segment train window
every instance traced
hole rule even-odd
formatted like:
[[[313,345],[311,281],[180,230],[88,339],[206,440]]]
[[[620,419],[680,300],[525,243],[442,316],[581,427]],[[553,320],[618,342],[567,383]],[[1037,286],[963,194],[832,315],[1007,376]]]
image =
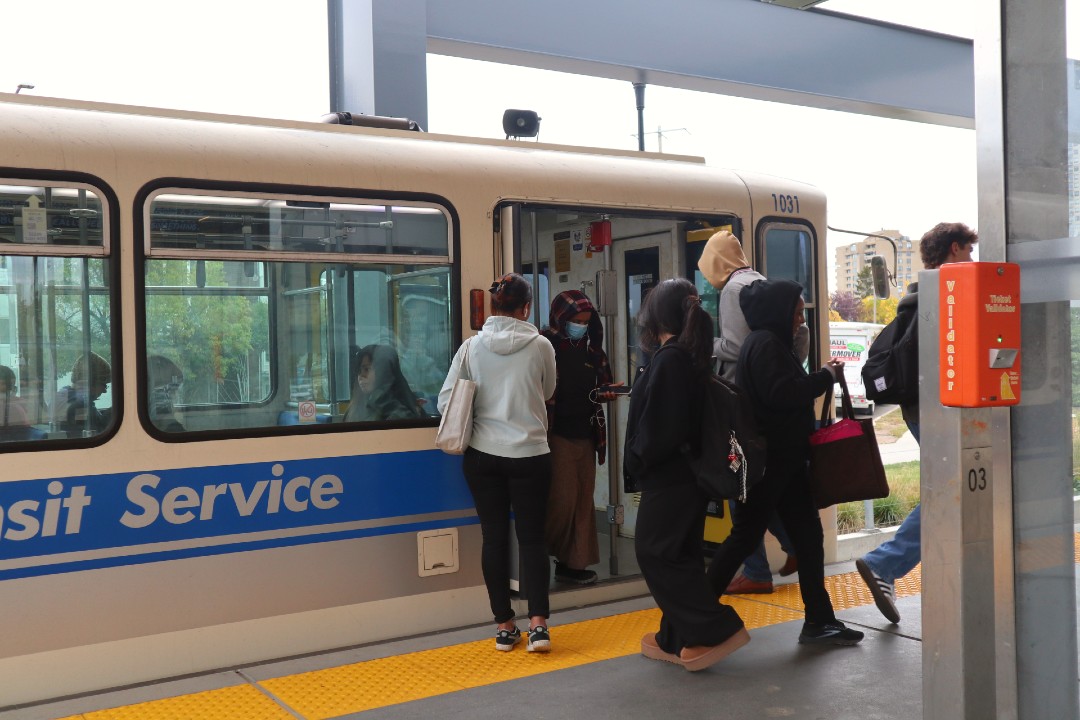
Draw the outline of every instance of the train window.
[[[106,243],[106,219],[99,194],[88,187],[77,184],[68,185],[35,183],[28,185],[0,185],[0,249],[15,251],[14,246],[74,246],[104,248]]]
[[[811,339],[810,353],[805,365],[808,370],[816,367],[817,346],[819,330],[817,326],[815,294],[816,290],[815,282],[814,239],[809,226],[792,223],[766,223],[761,226],[759,233],[763,246],[763,274],[771,279],[784,278],[800,283],[803,288],[803,296],[806,307],[807,324]]]
[[[809,306],[813,305],[815,296],[813,239],[808,227],[783,224],[772,224],[765,227],[763,232],[764,266],[763,274],[772,279],[785,278],[800,283],[804,289],[803,294],[804,300]]]
[[[160,194],[154,198],[148,237],[152,249],[184,249],[202,252],[247,251],[317,254],[335,254],[429,256],[448,256],[449,246],[445,217],[440,209],[430,207],[303,199]]]
[[[191,198],[172,191],[152,198],[148,220],[150,254],[145,263],[146,325],[146,416],[156,430],[179,439],[193,432],[347,423],[378,427],[401,423],[430,424],[436,412],[436,400],[451,359],[453,311],[448,222],[442,208],[380,206],[395,237],[371,256],[358,252],[367,246],[344,243],[332,259],[325,256],[326,212],[347,205],[337,200],[331,203],[223,196],[217,206],[204,195]],[[250,216],[234,223],[228,214],[253,212],[250,208],[266,208],[295,222],[270,224]],[[376,203],[356,204],[358,214],[369,213]],[[190,209],[198,208],[202,215],[191,223]]]
[[[113,334],[106,233],[108,217],[103,208],[100,193],[80,184],[8,182],[0,185],[0,443],[95,437],[112,429],[112,358]]]

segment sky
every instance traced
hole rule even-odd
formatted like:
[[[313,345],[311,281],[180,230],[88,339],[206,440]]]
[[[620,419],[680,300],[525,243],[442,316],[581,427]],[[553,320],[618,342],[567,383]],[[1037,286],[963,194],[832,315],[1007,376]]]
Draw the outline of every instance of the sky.
[[[21,31],[6,33],[0,65],[0,92],[12,92],[22,82],[36,86],[25,94],[291,119],[315,119],[329,110],[326,0],[190,0],[178,5],[129,0],[53,0],[47,6],[41,3],[5,3],[4,25]],[[915,239],[939,221],[961,221],[977,227],[975,131],[652,86],[645,90],[646,149],[704,157],[710,165],[765,173],[805,181],[827,192],[830,226],[864,232],[893,228]],[[542,117],[540,141],[636,150],[637,115],[630,83],[433,55],[428,56],[429,131],[501,139],[501,118],[504,108],[535,109]],[[819,7],[971,38],[972,0],[907,0],[887,4],[879,0],[830,0]],[[859,238],[830,232],[830,266],[833,247]]]

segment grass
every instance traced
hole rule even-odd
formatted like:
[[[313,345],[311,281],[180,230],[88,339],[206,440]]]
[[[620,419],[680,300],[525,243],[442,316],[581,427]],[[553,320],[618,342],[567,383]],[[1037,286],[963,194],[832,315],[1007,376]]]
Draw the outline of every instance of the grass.
[[[874,423],[875,433],[880,441],[891,442],[888,438],[898,439],[904,435],[907,431],[907,426],[903,418],[898,406],[891,411],[876,419]]]
[[[920,494],[920,463],[916,460],[885,466],[890,492],[889,497],[873,500],[874,527],[898,526],[919,502]],[[881,444],[894,442],[907,432],[907,427],[898,406],[874,421],[875,433]],[[860,531],[866,527],[864,520],[864,501],[840,504],[837,508],[837,528],[839,535]]]
[[[920,492],[920,465],[918,460],[885,466],[890,490],[889,497],[873,501],[875,527],[886,527],[898,525],[919,502]],[[864,502],[843,503],[837,507],[837,530],[840,535],[859,531],[865,528],[864,517]],[[888,438],[899,439],[906,431],[906,426],[898,409],[875,420],[875,432],[881,442]],[[1075,495],[1080,495],[1080,408],[1073,408],[1072,429],[1073,487]]]
[[[920,461],[911,461],[885,466],[890,492],[889,497],[873,500],[875,527],[898,526],[919,502],[920,494]],[[837,505],[837,533],[842,534],[857,532],[867,527],[864,521],[864,502],[858,501]]]

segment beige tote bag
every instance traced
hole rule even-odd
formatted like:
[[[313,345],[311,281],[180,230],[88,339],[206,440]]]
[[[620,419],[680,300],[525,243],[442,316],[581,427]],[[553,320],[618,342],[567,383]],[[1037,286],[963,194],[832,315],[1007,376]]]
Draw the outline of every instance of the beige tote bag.
[[[473,408],[477,385],[468,375],[468,357],[471,338],[465,346],[458,377],[451,389],[451,394],[442,416],[436,437],[436,447],[451,455],[461,455],[468,448],[473,426]]]

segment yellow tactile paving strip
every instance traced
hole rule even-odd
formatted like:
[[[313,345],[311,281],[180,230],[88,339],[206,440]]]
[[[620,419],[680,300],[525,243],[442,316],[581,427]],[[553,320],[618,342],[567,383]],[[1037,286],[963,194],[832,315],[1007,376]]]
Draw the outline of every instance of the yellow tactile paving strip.
[[[227,720],[295,720],[294,716],[250,684],[232,687],[181,696],[74,716],[65,720],[83,719],[88,720]]]
[[[552,627],[553,653],[527,654],[523,644],[508,654],[493,651],[493,638],[266,680],[257,684],[305,720],[321,720],[467,689],[640,653],[640,637],[658,627],[660,612],[656,608]],[[89,713],[63,720],[287,720],[296,718],[254,686],[239,686]],[[723,601],[737,610],[749,630],[803,618],[798,584],[778,586],[771,595],[725,597]],[[857,572],[826,577],[826,585],[837,611],[873,603],[872,597]],[[898,598],[921,593],[920,566],[895,585]],[[1076,559],[1080,562],[1080,542],[1078,538]]]

